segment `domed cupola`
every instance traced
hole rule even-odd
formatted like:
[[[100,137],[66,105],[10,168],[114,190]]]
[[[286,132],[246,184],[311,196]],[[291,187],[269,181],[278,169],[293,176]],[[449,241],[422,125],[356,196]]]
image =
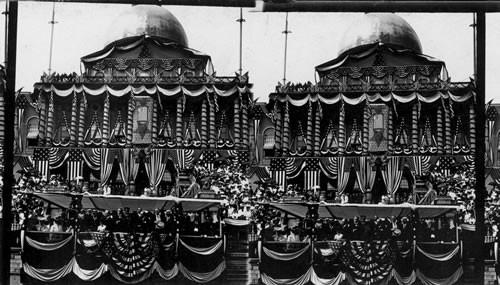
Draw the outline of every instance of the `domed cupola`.
[[[173,41],[183,46],[188,46],[188,40],[184,28],[175,16],[167,10],[160,6],[152,5],[135,5],[118,16],[111,25],[108,31],[105,44],[109,44],[118,40],[126,38],[146,35],[165,39]]]
[[[361,16],[361,18],[356,20],[345,33],[340,43],[339,50],[339,55],[358,47],[377,43],[381,44],[398,46],[400,48],[404,48],[409,49],[417,53],[422,54],[422,46],[417,34],[411,26],[404,19],[397,15],[390,13],[369,13]]]

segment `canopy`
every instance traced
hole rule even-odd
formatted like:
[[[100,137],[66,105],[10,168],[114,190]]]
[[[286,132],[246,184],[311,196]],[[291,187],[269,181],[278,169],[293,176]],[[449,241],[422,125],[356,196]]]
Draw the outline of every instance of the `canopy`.
[[[449,213],[456,213],[458,206],[419,205],[409,204],[409,203],[390,205],[382,204],[334,204],[320,203],[318,209],[319,218],[344,218],[351,219],[355,217],[365,216],[368,218],[376,216],[378,217],[385,218],[393,216],[398,217],[406,216],[413,211],[421,218],[434,218]],[[277,209],[285,212],[300,218],[305,218],[308,208],[308,203],[270,203],[270,206]]]
[[[110,196],[86,194],[54,193],[33,193],[33,195],[44,200],[49,202],[62,208],[69,208],[72,196],[82,196],[82,207],[85,209],[115,210],[127,207],[131,209],[135,209],[140,208],[151,211],[155,209],[170,209],[176,204],[181,205],[184,211],[193,212],[220,205],[223,200],[203,199],[195,199],[179,198],[171,196],[161,197],[148,197],[126,196],[116,195]]]

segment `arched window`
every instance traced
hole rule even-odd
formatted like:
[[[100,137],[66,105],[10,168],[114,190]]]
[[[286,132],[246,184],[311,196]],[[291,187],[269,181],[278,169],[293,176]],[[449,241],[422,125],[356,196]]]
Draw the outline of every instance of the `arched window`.
[[[275,136],[275,128],[272,127],[266,128],[263,133],[263,145],[264,155],[267,156],[274,156]]]
[[[39,120],[37,117],[33,117],[28,120],[26,125],[27,133],[26,137],[28,146],[36,146],[38,145],[39,125]]]

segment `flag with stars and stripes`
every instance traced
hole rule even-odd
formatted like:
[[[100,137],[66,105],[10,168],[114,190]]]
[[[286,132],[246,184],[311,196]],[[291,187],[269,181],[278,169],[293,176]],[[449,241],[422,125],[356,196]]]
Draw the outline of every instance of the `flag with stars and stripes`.
[[[272,160],[271,158],[270,169],[271,173],[274,180],[278,185],[283,187],[284,189],[286,186],[286,175],[287,163],[285,158],[273,158]]]
[[[452,166],[455,162],[454,158],[449,156],[442,156],[444,157],[440,157],[437,163],[437,170],[442,173],[446,175],[450,175],[451,169]]]
[[[70,149],[68,153],[67,164],[67,179],[70,180],[81,179],[83,172],[83,163],[82,150],[80,149]]]
[[[337,179],[338,165],[337,157],[321,157],[323,158],[318,158],[320,159],[320,163],[319,165],[321,169],[326,176],[331,179]]]
[[[48,178],[49,170],[49,149],[47,148],[35,148],[33,158],[34,163],[35,161],[35,167],[42,177]]]
[[[316,190],[319,186],[320,169],[319,164],[319,159],[317,158],[309,158],[305,160],[304,175],[304,190]]]
[[[201,154],[200,158],[203,165],[209,170],[213,170],[214,168],[214,163],[218,155],[216,151],[205,151]]]

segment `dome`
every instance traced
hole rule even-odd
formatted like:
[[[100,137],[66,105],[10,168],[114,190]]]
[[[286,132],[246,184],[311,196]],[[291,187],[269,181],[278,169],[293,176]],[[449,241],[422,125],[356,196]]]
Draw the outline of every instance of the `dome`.
[[[181,24],[175,16],[167,10],[158,5],[135,5],[122,13],[113,21],[107,33],[106,44],[128,37],[146,35],[164,38],[174,41],[184,46],[188,46],[188,42],[186,34]]]
[[[339,55],[355,47],[370,44],[379,43],[395,45],[409,49],[421,54],[422,50],[421,44],[417,34],[414,30],[404,19],[397,15],[390,13],[370,13],[362,15],[362,18],[351,24],[351,25],[345,33],[340,44]]]

